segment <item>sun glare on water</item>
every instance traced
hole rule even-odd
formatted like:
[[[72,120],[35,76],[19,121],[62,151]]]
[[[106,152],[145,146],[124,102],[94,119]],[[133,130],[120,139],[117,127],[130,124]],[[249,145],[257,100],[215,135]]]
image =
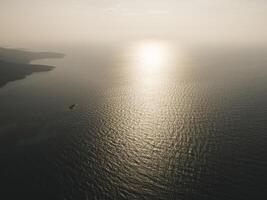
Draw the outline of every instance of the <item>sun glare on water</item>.
[[[154,40],[144,40],[142,41],[134,42],[130,44],[123,50],[124,54],[124,63],[126,63],[126,67],[129,80],[133,80],[133,82],[139,86],[141,85],[146,87],[146,88],[156,84],[160,84],[167,79],[171,75],[173,70],[177,68],[177,55],[176,47],[172,46],[174,45],[168,41]]]
[[[158,66],[162,64],[163,64],[164,59],[166,55],[165,49],[158,45],[159,44],[155,44],[151,43],[153,44],[147,44],[143,46],[140,47],[138,54],[139,54],[138,56],[139,62],[140,60],[143,64],[144,65],[148,67],[150,66],[151,67]]]
[[[137,45],[134,51],[135,66],[139,71],[144,72],[156,73],[166,68],[170,60],[170,51],[169,47],[166,43],[154,41],[151,41],[147,42],[143,42]]]
[[[128,50],[129,55],[128,60],[130,67],[130,73],[133,78],[138,80],[140,83],[143,82],[149,83],[150,82],[154,82],[157,80],[162,79],[163,75],[167,73],[170,69],[170,66],[174,64],[173,59],[174,58],[173,54],[173,50],[168,42],[164,41],[152,40],[148,40],[146,41],[142,41],[132,44]]]

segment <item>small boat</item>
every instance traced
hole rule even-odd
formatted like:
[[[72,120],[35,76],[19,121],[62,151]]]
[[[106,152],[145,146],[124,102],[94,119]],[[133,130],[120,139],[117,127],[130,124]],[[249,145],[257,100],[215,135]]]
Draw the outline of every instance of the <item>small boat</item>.
[[[72,110],[77,106],[77,104],[73,104],[69,106],[69,109]]]

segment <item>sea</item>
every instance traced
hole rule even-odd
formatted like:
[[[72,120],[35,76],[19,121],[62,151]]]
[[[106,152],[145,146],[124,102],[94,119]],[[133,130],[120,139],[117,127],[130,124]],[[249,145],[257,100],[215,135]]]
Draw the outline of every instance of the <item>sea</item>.
[[[100,43],[54,46],[43,49],[29,49],[33,51],[48,51],[65,54],[64,58],[35,60],[30,63],[54,66],[53,70],[32,74],[23,79],[12,81],[0,88],[0,199],[55,199],[64,200],[111,199],[226,200],[267,199],[267,46],[213,45],[185,46],[173,41],[152,39],[119,43]]]

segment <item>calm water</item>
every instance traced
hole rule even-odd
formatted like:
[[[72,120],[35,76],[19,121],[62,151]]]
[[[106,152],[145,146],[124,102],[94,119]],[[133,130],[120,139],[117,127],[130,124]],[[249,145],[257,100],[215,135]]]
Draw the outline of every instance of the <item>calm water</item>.
[[[267,195],[266,189],[267,179],[267,48],[239,48],[235,47],[199,48],[184,48],[174,43],[163,41],[144,41],[120,45],[93,45],[58,48],[56,51],[67,54],[64,59],[35,61],[34,63],[57,66],[54,70],[29,76],[25,79],[10,83],[0,89],[0,131],[1,135],[0,150],[0,195],[8,195],[6,199],[18,198],[23,199],[33,198],[38,199],[228,199],[264,199]],[[74,110],[69,110],[70,104],[77,104]]]

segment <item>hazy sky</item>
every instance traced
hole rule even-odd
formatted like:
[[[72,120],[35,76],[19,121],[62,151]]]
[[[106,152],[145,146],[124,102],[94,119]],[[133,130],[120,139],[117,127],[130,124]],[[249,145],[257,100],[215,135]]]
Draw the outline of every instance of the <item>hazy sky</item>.
[[[202,41],[208,40],[213,41],[267,41],[267,30],[266,26],[267,16],[267,1],[263,0],[0,0],[0,43],[10,44],[29,42],[78,42],[94,40],[105,40],[122,38],[151,37],[176,38],[181,40]]]

